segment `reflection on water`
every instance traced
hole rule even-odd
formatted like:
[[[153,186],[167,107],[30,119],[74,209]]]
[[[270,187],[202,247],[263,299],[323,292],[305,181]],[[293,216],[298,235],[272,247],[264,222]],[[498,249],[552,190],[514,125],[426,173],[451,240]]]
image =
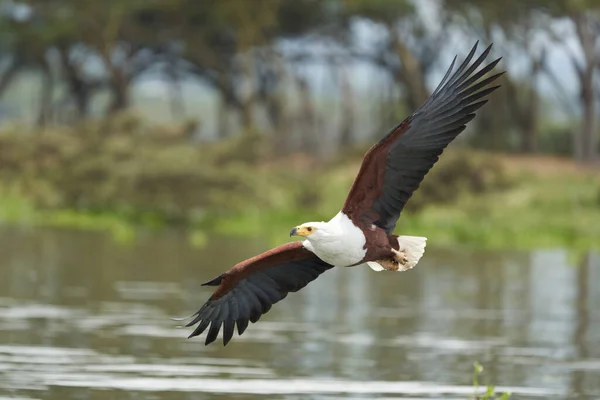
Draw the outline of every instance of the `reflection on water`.
[[[178,329],[170,317],[190,314],[209,296],[210,290],[199,285],[236,262],[265,249],[260,243],[239,239],[214,238],[204,250],[190,248],[182,235],[170,234],[142,237],[132,246],[118,245],[99,233],[7,228],[0,230],[0,397],[59,399],[257,399],[375,399],[440,398],[465,399],[474,392],[469,383],[474,360],[486,365],[486,379],[520,399],[597,399],[600,392],[600,257],[588,254],[579,265],[571,266],[563,251],[541,251],[530,253],[466,253],[437,249],[431,244],[418,268],[403,274],[375,273],[367,268],[331,270],[300,292],[287,297],[240,337],[236,336],[225,349],[220,343],[204,348],[203,339],[185,340],[190,331]]]

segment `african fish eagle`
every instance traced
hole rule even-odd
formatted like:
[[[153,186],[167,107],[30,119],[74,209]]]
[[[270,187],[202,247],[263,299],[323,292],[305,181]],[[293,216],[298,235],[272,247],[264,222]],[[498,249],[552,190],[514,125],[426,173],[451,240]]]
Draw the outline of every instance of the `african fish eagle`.
[[[254,323],[276,303],[285,298],[289,292],[296,292],[332,267],[348,267],[366,264],[376,271],[388,270],[403,271],[414,267],[423,255],[426,242],[424,237],[398,236],[393,233],[402,210],[413,193],[449,143],[456,137],[475,116],[475,112],[488,101],[482,99],[500,86],[490,86],[503,72],[481,79],[499,63],[500,57],[476,72],[490,52],[492,44],[471,64],[477,48],[477,42],[462,63],[454,72],[455,57],[440,84],[419,109],[395,127],[367,152],[341,211],[328,222],[308,222],[291,229],[290,236],[301,236],[306,240],[284,244],[237,264],[202,286],[216,286],[216,290],[186,326],[198,325],[189,337],[200,335],[210,326],[204,345],[215,341],[222,326],[224,346],[231,340],[236,324],[239,336],[245,331],[249,321]]]

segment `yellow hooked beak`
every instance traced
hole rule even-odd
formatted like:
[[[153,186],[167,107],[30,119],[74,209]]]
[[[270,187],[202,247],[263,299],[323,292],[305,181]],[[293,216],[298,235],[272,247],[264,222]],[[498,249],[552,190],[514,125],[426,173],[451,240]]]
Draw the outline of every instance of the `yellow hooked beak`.
[[[295,236],[299,236],[306,237],[310,235],[314,232],[315,228],[308,226],[300,226],[293,228],[290,232],[290,237]]]

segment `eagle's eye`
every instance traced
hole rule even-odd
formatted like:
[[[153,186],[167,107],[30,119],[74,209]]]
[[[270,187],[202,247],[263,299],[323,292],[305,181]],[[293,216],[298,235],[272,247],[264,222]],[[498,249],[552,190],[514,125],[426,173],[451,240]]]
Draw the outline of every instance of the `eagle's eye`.
[[[308,227],[307,230],[310,232],[312,232],[313,228],[312,227]]]

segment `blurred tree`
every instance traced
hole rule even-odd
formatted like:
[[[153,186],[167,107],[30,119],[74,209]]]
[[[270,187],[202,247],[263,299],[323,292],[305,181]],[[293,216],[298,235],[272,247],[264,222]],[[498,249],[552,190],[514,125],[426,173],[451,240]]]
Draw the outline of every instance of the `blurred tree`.
[[[323,3],[312,0],[274,0],[253,2],[242,0],[212,0],[200,2],[189,0],[161,0],[138,14],[145,24],[151,25],[154,32],[161,32],[171,43],[168,54],[171,67],[175,67],[185,74],[192,74],[206,83],[218,93],[222,103],[219,129],[221,137],[233,130],[228,123],[231,112],[237,114],[241,126],[251,126],[256,124],[257,107],[263,107],[273,129],[278,130],[282,127],[284,115],[280,93],[278,86],[285,74],[285,61],[276,46],[276,41],[304,34],[311,28],[319,26]]]
[[[76,52],[81,45],[85,46],[85,51],[91,51],[94,57],[102,64],[106,86],[110,90],[112,99],[109,108],[110,112],[122,110],[129,106],[129,92],[130,84],[137,78],[154,65],[155,60],[154,47],[161,36],[152,36],[143,31],[149,27],[136,23],[135,14],[152,5],[157,1],[125,0],[110,0],[102,2],[87,2],[85,7],[81,7],[81,2],[77,0],[60,0],[52,7],[46,6],[52,19],[66,14],[75,22],[71,24],[73,30],[69,32],[72,38],[78,40],[72,44],[71,52]],[[34,2],[49,3],[45,0],[35,0]]]
[[[41,124],[45,123],[50,105],[53,78],[47,55],[47,50],[54,38],[54,31],[43,24],[31,24],[24,19],[24,10],[18,8],[16,4],[8,4],[0,13],[0,30],[2,34],[0,40],[0,57],[5,61],[6,66],[0,78],[0,97],[17,74],[26,70],[35,71],[41,75],[43,84],[40,94],[40,109],[37,120]]]
[[[403,95],[407,108],[413,110],[419,107],[427,98],[429,94],[426,83],[426,77],[436,62],[446,35],[445,31],[449,21],[442,9],[439,14],[436,29],[432,28],[419,13],[413,2],[406,0],[391,1],[387,0],[342,0],[343,7],[342,14],[348,24],[357,20],[365,20],[375,24],[383,33],[369,50],[358,50],[354,52],[358,57],[372,62],[387,71],[396,83],[400,84],[403,91]]]
[[[595,76],[600,68],[600,3],[595,0],[568,0],[555,3],[551,10],[557,18],[567,16],[573,23],[580,48],[581,56],[572,51],[565,41],[565,35],[558,32],[555,35],[555,39],[565,44],[578,79],[582,114],[581,127],[573,137],[574,143],[575,159],[585,162],[597,161],[600,151],[599,147],[600,139],[596,119],[597,105],[597,96],[595,88],[597,78]]]
[[[478,125],[490,119],[486,130],[478,129],[497,138],[503,138],[502,146],[509,146],[507,131],[514,129],[518,134],[519,150],[526,152],[536,152],[539,147],[539,135],[541,115],[540,98],[537,82],[541,74],[548,71],[545,64],[546,49],[543,41],[537,40],[545,27],[549,26],[550,18],[545,11],[552,0],[533,0],[529,1],[509,0],[502,2],[490,0],[445,0],[446,7],[453,13],[455,23],[488,42],[494,42],[502,48],[501,52],[506,63],[511,63],[511,56],[527,62],[528,66],[524,76],[520,79],[509,76],[503,78],[504,113],[498,113],[498,108],[489,108],[482,111],[483,117],[478,120]],[[492,101],[499,101],[499,95]]]
[[[94,92],[103,87],[109,88],[112,98],[110,110],[116,111],[128,106],[128,88],[132,80],[152,65],[151,58],[147,57],[147,45],[138,41],[128,30],[128,15],[148,3],[137,0],[98,2],[86,2],[84,8],[79,0],[28,0],[15,5],[19,11],[5,12],[3,16],[4,30],[8,32],[14,61],[20,62],[22,67],[29,62],[37,66],[43,75],[45,83],[42,88],[43,105],[41,115],[47,114],[48,104],[52,98],[52,70],[48,57],[57,54],[58,64],[80,117],[86,116],[89,111],[90,99]],[[103,66],[103,74],[94,73],[94,62]]]
[[[551,77],[546,58],[549,42],[539,38],[550,32],[556,42],[575,36],[581,48],[573,50],[565,43],[578,78],[582,116],[580,133],[574,137],[577,158],[593,160],[599,149],[596,116],[600,49],[600,4],[593,0],[443,0],[420,3],[408,0],[115,0],[98,1],[70,0],[0,0],[0,96],[19,72],[33,71],[40,76],[38,124],[57,119],[62,110],[74,110],[80,119],[97,112],[96,94],[108,92],[110,96],[104,114],[129,108],[131,84],[148,72],[162,74],[169,87],[170,113],[177,118],[185,116],[181,81],[192,78],[202,81],[218,96],[221,106],[218,129],[220,138],[237,131],[252,131],[253,126],[276,133],[280,149],[298,149],[316,154],[323,149],[319,137],[323,130],[338,129],[335,146],[350,145],[361,118],[357,117],[358,93],[351,80],[356,59],[379,67],[394,85],[373,85],[371,91],[382,97],[374,106],[375,119],[387,127],[407,110],[415,110],[429,95],[427,80],[433,71],[442,69],[440,55],[450,36],[465,31],[487,43],[494,41],[507,60],[527,60],[524,74],[504,78],[504,89],[491,99],[494,105],[483,110],[475,123],[487,147],[503,149],[517,147],[523,151],[538,151],[542,117],[538,79],[543,73],[559,82],[561,77]],[[309,67],[319,63],[326,89],[340,98],[338,106],[319,107],[325,103]],[[339,118],[330,118],[330,109],[339,110]],[[572,32],[554,31],[568,25]],[[399,92],[402,108],[395,103]]]

